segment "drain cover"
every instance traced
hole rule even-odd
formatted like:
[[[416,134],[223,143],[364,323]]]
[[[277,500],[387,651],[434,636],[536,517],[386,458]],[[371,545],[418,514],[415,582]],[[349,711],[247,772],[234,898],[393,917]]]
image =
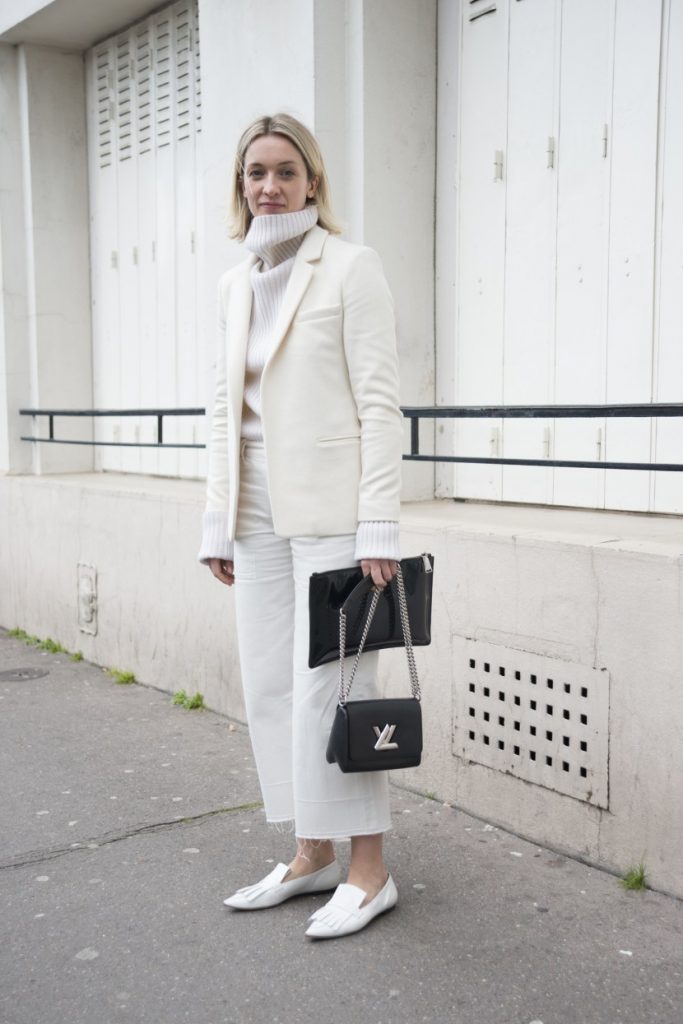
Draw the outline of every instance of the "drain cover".
[[[23,668],[18,668],[0,672],[0,682],[7,681],[21,681],[37,679],[49,675],[49,670],[45,669]]]

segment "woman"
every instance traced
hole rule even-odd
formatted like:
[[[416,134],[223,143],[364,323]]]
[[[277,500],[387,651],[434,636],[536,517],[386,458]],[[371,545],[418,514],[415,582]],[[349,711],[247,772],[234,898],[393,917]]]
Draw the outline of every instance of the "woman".
[[[377,586],[384,587],[396,572],[402,440],[393,303],[376,253],[341,240],[330,207],[328,180],[317,141],[303,124],[281,113],[252,122],[240,138],[232,174],[233,236],[244,242],[250,257],[222,276],[219,285],[219,336],[214,407],[210,438],[207,501],[200,559],[225,586],[235,585],[236,622],[247,717],[268,822],[295,832],[297,849],[291,862],[225,900],[227,906],[244,910],[274,906],[295,895],[336,889],[330,901],[312,916],[306,935],[322,938],[352,933],[397,903],[396,887],[384,864],[381,839],[391,825],[386,772],[344,774],[325,760],[325,749],[336,706],[338,663],[308,669],[308,584],[311,573],[359,563]],[[375,696],[377,653],[363,654],[354,686],[354,698]],[[351,861],[347,882],[342,882],[332,840],[351,837]]]

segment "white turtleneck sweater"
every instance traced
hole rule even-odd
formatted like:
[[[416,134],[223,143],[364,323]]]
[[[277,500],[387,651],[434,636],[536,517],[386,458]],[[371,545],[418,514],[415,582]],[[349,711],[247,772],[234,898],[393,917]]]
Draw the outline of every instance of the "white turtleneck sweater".
[[[244,245],[260,258],[250,271],[253,299],[245,366],[245,380],[241,430],[241,437],[248,441],[262,441],[260,388],[262,372],[272,348],[275,323],[281,306],[297,252],[305,234],[318,222],[317,206],[306,206],[302,210],[283,214],[257,216],[253,218]],[[375,558],[400,559],[399,524],[393,521],[361,521],[358,525],[355,554],[356,559]],[[198,558],[206,565],[211,557],[232,560],[233,544],[228,538],[227,512],[204,512],[202,543]]]
[[[302,210],[284,214],[258,216],[253,219],[244,245],[260,258],[252,268],[250,276],[253,293],[252,311],[246,356],[244,398],[242,414],[241,437],[248,441],[262,441],[260,385],[262,372],[272,348],[275,324],[297,252],[305,233],[317,223],[318,215],[317,206],[306,206]]]

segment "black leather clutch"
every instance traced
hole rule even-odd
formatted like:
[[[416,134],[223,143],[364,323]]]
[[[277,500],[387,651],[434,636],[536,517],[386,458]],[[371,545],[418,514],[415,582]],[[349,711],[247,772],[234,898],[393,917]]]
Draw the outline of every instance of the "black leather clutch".
[[[339,659],[339,611],[344,604],[347,619],[346,654],[351,655],[357,652],[372,597],[372,580],[370,575],[364,577],[359,566],[311,574],[309,589],[309,668]],[[402,571],[413,646],[425,646],[431,643],[431,622],[432,588],[434,557],[426,553],[419,556],[403,559],[400,563]],[[394,587],[387,586],[382,592],[369,632],[364,651],[404,646],[397,598]]]

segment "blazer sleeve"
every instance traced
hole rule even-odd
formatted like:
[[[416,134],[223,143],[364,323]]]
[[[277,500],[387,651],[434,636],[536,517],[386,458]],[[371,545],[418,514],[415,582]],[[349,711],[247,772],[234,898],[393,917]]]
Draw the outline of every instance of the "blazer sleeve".
[[[399,373],[393,301],[378,255],[371,249],[361,247],[347,269],[343,285],[343,341],[350,382],[361,427],[361,474],[359,490],[358,521],[398,521],[400,512],[401,470],[403,443],[403,420],[399,399]]]
[[[221,281],[218,288],[218,332],[215,365],[215,386],[213,410],[210,423],[207,480],[207,500],[202,523],[202,540],[198,560],[207,565],[210,558],[233,559],[233,543],[229,539],[229,515],[228,511],[229,487],[227,430],[227,379],[226,356],[226,322],[223,302]]]

